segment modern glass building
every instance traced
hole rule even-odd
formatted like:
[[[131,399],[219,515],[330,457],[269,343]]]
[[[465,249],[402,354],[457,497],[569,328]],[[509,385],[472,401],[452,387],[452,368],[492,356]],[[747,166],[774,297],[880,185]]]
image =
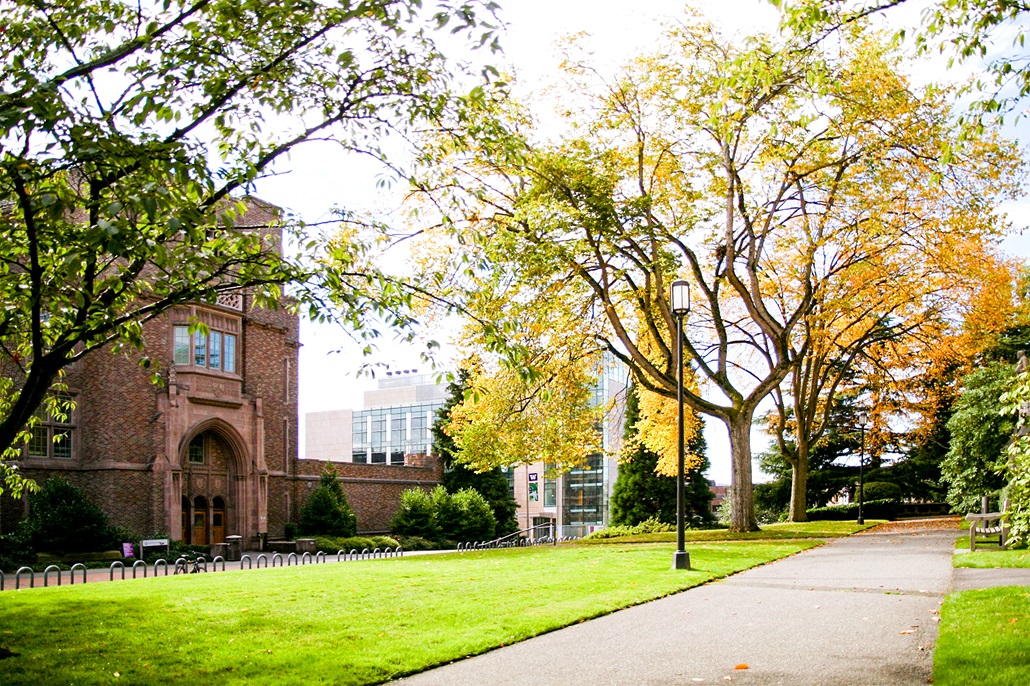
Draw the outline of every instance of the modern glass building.
[[[437,413],[445,403],[447,395],[445,382],[439,382],[433,374],[418,374],[416,370],[404,370],[379,379],[376,389],[364,392],[364,409],[309,413],[306,417],[306,456],[312,458],[368,464],[405,465],[405,455],[428,455],[432,448],[431,428],[435,422]]]
[[[437,413],[445,402],[438,401],[354,411],[352,422],[352,461],[356,463],[386,464],[403,465],[405,454],[430,454],[432,445],[431,428],[435,421]]]

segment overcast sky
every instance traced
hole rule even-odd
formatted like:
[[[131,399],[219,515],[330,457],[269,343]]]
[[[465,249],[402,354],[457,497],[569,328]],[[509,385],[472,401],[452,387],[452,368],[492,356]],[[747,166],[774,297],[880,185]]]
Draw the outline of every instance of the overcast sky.
[[[499,61],[509,63],[526,89],[545,81],[556,71],[555,39],[581,31],[590,35],[589,44],[599,69],[612,68],[650,47],[663,22],[678,16],[684,3],[673,0],[647,0],[635,3],[592,0],[501,0],[508,29],[503,39],[504,55]],[[312,144],[295,151],[282,174],[258,184],[258,196],[298,213],[308,222],[328,220],[333,206],[367,209],[388,204],[377,192],[374,181],[379,170],[366,160],[344,157],[329,144]],[[329,327],[318,327],[302,322],[300,365],[300,428],[302,441],[305,412],[361,407],[361,393],[375,382],[354,375],[362,360],[356,346],[348,343],[347,337]],[[696,4],[729,35],[776,29],[776,12],[765,0],[702,0]],[[712,466],[708,476],[721,484],[729,483],[729,451],[724,426],[709,418],[706,434]],[[402,368],[428,368],[418,362],[419,349],[391,344],[388,336],[375,359]],[[1030,256],[1027,241],[1018,236],[1006,242],[1007,249],[1024,257]],[[943,57],[935,63],[918,65],[916,71],[939,73],[943,68]],[[915,14],[910,8],[905,15],[894,15],[892,22],[912,21]],[[1013,208],[1013,214],[1022,215],[1021,208]]]

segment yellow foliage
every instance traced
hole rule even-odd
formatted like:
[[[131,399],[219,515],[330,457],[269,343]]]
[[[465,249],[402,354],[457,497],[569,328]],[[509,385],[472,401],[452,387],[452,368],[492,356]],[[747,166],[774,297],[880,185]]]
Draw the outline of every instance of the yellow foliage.
[[[659,458],[655,472],[665,476],[673,476],[677,474],[678,451],[677,400],[638,387],[639,409],[640,415],[636,425],[636,440],[648,450],[657,454]],[[684,407],[684,441],[687,445],[700,429],[701,423],[697,414],[688,407]],[[703,467],[703,457],[688,452],[685,456],[685,470],[696,469]],[[625,450],[631,450],[635,446],[629,445]]]
[[[603,451],[603,440],[599,427],[610,406],[606,404],[596,405],[592,403],[598,368],[593,360],[552,359],[538,361],[537,374],[529,380],[506,366],[485,372],[482,365],[471,365],[467,397],[452,409],[451,421],[443,428],[455,441],[460,461],[478,471],[498,466],[542,461],[566,467],[582,464],[588,456]]]

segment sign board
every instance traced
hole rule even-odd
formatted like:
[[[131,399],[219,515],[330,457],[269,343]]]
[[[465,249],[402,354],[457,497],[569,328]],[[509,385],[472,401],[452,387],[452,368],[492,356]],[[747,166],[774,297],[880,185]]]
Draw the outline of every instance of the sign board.
[[[129,542],[122,542],[122,558],[135,558],[135,547],[133,543]]]
[[[164,547],[167,554],[170,550],[170,539],[165,538],[163,539],[146,539],[141,541],[140,546],[140,555],[143,556],[145,552],[145,548]]]
[[[538,483],[529,483],[529,500],[532,502],[538,502],[539,498]]]
[[[538,481],[538,474],[536,473],[529,473],[528,475],[528,479],[530,482],[534,482]]]

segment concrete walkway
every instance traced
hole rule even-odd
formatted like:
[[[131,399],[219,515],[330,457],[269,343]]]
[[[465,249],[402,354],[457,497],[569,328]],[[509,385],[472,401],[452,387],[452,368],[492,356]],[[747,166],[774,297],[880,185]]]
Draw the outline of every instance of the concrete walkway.
[[[1002,586],[1030,586],[1030,569],[1026,568],[954,568],[952,591],[956,591],[987,588]]]
[[[943,522],[920,529],[860,534],[689,591],[577,625],[401,680],[407,686],[511,685],[574,684],[642,686],[732,682],[746,684],[899,686],[929,682],[940,602],[951,586],[953,541],[962,532]],[[692,562],[703,569],[703,556],[692,556]]]

